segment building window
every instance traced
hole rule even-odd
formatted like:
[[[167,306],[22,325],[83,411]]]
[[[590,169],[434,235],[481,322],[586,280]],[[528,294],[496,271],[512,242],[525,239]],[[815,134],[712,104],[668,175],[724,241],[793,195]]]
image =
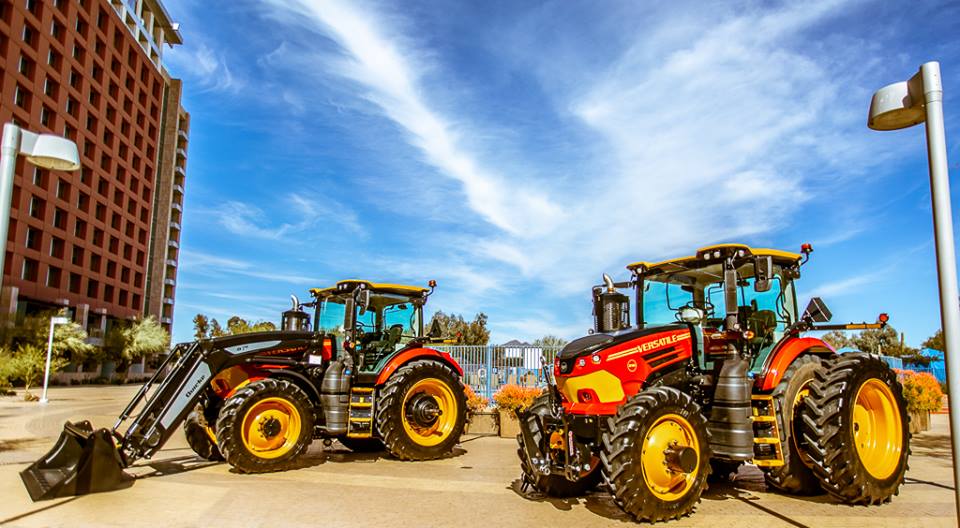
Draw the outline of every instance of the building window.
[[[118,299],[118,303],[122,306],[127,306],[128,298],[128,292],[125,290],[120,290],[119,293]]]
[[[69,291],[72,293],[79,294],[81,290],[81,277],[79,274],[71,272],[69,276]]]
[[[21,54],[18,64],[18,71],[23,75],[28,78],[32,76],[33,70],[33,62],[25,56]]]
[[[53,225],[58,229],[65,230],[67,223],[67,212],[59,207],[56,207],[54,212]]]
[[[47,64],[57,69],[59,69],[61,57],[59,53],[52,49],[48,50]]]
[[[57,185],[57,197],[65,201],[69,202],[71,187],[69,183],[62,179],[58,178]]]
[[[98,247],[102,248],[104,232],[98,228],[94,228],[93,237],[93,244]]]
[[[64,240],[57,237],[51,237],[50,252],[50,256],[60,259],[62,259],[64,255],[65,244]]]
[[[14,99],[14,104],[19,107],[24,109],[29,110],[29,94],[21,85],[17,84],[15,88]]]
[[[45,94],[51,98],[56,99],[57,97],[59,86],[57,82],[53,81],[50,77],[46,77],[44,83],[43,89]]]
[[[85,239],[86,235],[87,224],[86,221],[81,220],[77,219],[75,227],[75,236],[83,241]]]
[[[52,111],[45,105],[41,107],[40,118],[40,122],[42,127],[52,128],[51,121],[51,117]]]
[[[83,192],[80,192],[78,197],[77,206],[80,210],[84,212],[88,212],[89,206],[89,195]]]
[[[134,294],[132,297],[133,301],[131,307],[136,310],[139,310],[141,307],[141,296],[138,294]]]
[[[29,209],[29,214],[33,217],[42,220],[44,219],[45,201],[36,196],[32,196]]]
[[[93,299],[98,299],[99,289],[99,282],[91,279],[92,280],[88,280],[87,289],[86,296]]]
[[[139,288],[142,286],[143,280],[143,274],[139,272],[136,272],[134,277],[134,287]]]
[[[100,255],[91,252],[90,265],[90,270],[98,274],[100,271],[102,259]]]
[[[62,275],[62,270],[59,268],[53,266],[49,266],[47,275],[46,284],[48,287],[59,288],[60,286]]]
[[[21,279],[29,281],[36,281],[38,277],[38,268],[39,266],[37,261],[29,258],[24,258],[23,265],[21,275]]]
[[[74,246],[72,252],[71,263],[78,266],[82,266],[84,258],[84,249],[79,246]]]
[[[103,300],[109,303],[114,303],[114,287],[108,284],[104,286]]]
[[[22,41],[26,44],[31,47],[36,47],[37,35],[37,31],[30,25],[25,23],[22,33]]]
[[[39,251],[41,247],[42,232],[39,230],[31,227],[27,229],[25,244],[27,248]]]
[[[109,260],[108,259],[106,267],[106,274],[108,278],[116,278],[117,265],[115,261]]]

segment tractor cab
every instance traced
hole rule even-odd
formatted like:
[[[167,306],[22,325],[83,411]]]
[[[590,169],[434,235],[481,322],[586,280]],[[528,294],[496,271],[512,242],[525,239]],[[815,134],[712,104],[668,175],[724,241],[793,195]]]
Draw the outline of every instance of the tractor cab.
[[[703,337],[725,332],[736,332],[746,336],[746,345],[754,359],[753,368],[760,368],[766,358],[792,325],[799,320],[794,282],[800,275],[799,268],[804,255],[780,250],[751,248],[744,245],[728,244],[702,248],[693,256],[672,259],[655,263],[639,262],[628,265],[635,278],[637,324],[641,329],[680,323],[692,325],[697,336],[696,343],[708,344],[710,340]],[[736,290],[725,289],[725,277],[734,273]],[[700,355],[700,367],[708,368],[709,348]]]
[[[435,284],[432,280],[429,288],[354,280],[344,280],[331,287],[310,290],[315,299],[314,331],[333,336],[344,349],[356,352],[359,371],[376,371],[394,354],[423,339],[423,307]]]

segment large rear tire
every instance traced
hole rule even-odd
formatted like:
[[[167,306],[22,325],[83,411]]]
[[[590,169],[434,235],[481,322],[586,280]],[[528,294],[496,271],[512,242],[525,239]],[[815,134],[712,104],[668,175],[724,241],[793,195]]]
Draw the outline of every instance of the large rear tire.
[[[522,481],[531,485],[539,492],[552,497],[569,497],[582,496],[594,488],[601,482],[602,478],[599,461],[590,471],[581,474],[580,478],[575,481],[568,480],[565,476],[557,474],[544,475],[534,470],[530,465],[524,452],[522,435],[517,435],[518,446],[518,453],[522,474]],[[553,411],[550,404],[550,398],[547,393],[536,398],[526,412],[542,416],[550,416]],[[539,444],[541,431],[534,431],[534,440]]]
[[[643,522],[653,522],[676,519],[689,514],[700,500],[710,472],[710,454],[706,421],[699,406],[689,395],[670,387],[653,387],[632,396],[619,410],[615,418],[609,418],[609,432],[604,434],[602,457],[604,479],[618,505],[637,520]]]
[[[272,379],[263,379],[244,386],[225,402],[218,419],[216,429],[218,444],[227,462],[241,473],[258,473],[284,470],[294,465],[296,460],[312,444],[314,419],[312,403],[306,393],[296,385],[286,380]]]
[[[821,358],[811,355],[806,355],[798,358],[789,366],[780,382],[774,389],[772,394],[777,412],[778,426],[780,433],[780,446],[784,461],[784,466],[763,468],[767,485],[784,492],[796,495],[814,495],[822,492],[819,480],[811,469],[812,463],[806,452],[803,421],[800,417],[804,399],[808,397],[811,383],[815,380],[818,371],[823,371]]]
[[[184,423],[183,428],[187,443],[196,454],[202,458],[209,461],[223,461],[224,459],[217,446],[215,433],[213,429],[208,423],[204,415],[204,409],[199,403],[188,415]]]
[[[376,416],[377,429],[387,450],[394,456],[402,460],[426,460],[440,458],[450,453],[459,440],[464,428],[466,417],[466,399],[463,385],[458,376],[450,367],[438,361],[420,359],[401,366],[387,381],[379,392]]]
[[[847,353],[826,364],[826,368],[810,386],[810,395],[804,402],[802,416],[806,425],[805,434],[814,471],[827,493],[849,504],[878,504],[886,502],[899,492],[907,468],[910,436],[908,426],[909,418],[900,383],[888,365],[877,357],[861,353]]]

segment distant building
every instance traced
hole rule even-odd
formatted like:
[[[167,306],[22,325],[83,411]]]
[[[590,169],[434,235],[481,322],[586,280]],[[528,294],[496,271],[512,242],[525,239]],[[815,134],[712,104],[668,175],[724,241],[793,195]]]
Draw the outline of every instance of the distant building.
[[[62,135],[78,143],[83,168],[74,174],[37,169],[20,159],[16,167],[9,236],[6,244],[4,286],[0,294],[0,311],[23,314],[65,307],[87,329],[94,344],[99,344],[113,321],[153,314],[171,331],[182,212],[189,117],[180,104],[182,83],[169,77],[162,64],[163,46],[182,44],[182,36],[159,0],[21,0],[0,3],[0,95],[0,122],[14,122],[32,131]]]

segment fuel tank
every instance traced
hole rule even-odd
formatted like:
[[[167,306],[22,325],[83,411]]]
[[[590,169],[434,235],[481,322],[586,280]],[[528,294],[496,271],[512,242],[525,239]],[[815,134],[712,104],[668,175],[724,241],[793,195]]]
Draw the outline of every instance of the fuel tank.
[[[562,397],[565,411],[574,414],[613,415],[625,400],[635,394],[652,378],[682,365],[692,357],[695,344],[689,327],[679,324],[651,328],[622,330],[617,332],[592,334],[571,342],[561,350],[554,362],[554,376]]]

